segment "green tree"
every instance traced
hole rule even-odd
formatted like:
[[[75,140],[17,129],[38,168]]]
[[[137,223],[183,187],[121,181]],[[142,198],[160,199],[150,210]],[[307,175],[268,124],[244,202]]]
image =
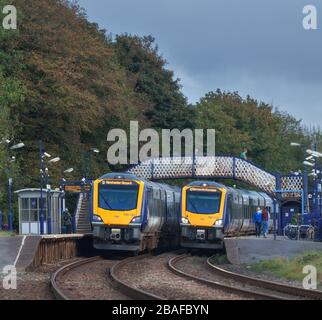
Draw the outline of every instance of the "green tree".
[[[215,92],[211,92],[207,94],[196,104],[197,116],[197,123],[198,127],[209,128],[216,128],[216,146],[217,154],[222,154],[239,155],[244,148],[247,148],[249,157],[254,163],[274,172],[279,172],[287,174],[292,170],[296,170],[302,167],[303,156],[300,150],[296,150],[289,145],[293,141],[297,141],[301,143],[307,143],[311,139],[305,133],[300,121],[288,114],[277,110],[274,111],[274,107],[247,96],[244,100],[238,93],[222,92],[219,89]]]
[[[194,127],[194,109],[187,106],[187,102],[181,90],[179,79],[174,79],[174,72],[165,68],[167,62],[158,52],[158,47],[155,43],[155,39],[151,36],[139,37],[125,34],[117,36],[115,45],[119,62],[126,70],[129,81],[136,92],[144,96],[149,104],[149,108],[145,112],[152,127],[157,128],[166,129],[177,128],[181,129]]]

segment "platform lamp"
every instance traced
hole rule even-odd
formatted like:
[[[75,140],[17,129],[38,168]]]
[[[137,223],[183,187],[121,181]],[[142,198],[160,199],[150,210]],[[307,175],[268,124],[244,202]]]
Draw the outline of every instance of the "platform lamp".
[[[303,144],[295,142],[291,142],[289,146],[302,148],[303,154],[303,162],[304,168],[303,179],[303,183],[304,201],[304,208],[305,212],[307,212],[308,206],[308,202],[307,204],[308,198],[308,173],[307,166],[312,164],[307,160],[307,155],[306,146]]]
[[[76,233],[76,218],[74,214],[72,214],[72,232],[75,233]],[[69,174],[73,172],[74,172],[74,168],[70,167],[72,168],[67,169],[62,172],[65,174]],[[61,205],[61,208],[63,208],[63,202]],[[64,178],[62,179],[65,181],[67,181]]]
[[[319,184],[318,177],[319,179],[318,168],[318,159],[321,158],[322,158],[322,153],[318,152],[317,149],[317,144],[314,144],[314,150],[309,149],[305,151],[310,155],[311,160],[312,159],[314,159],[314,165],[313,163],[314,168],[313,173],[314,171],[314,179],[313,198],[313,204],[314,212],[317,213],[319,212],[319,199],[318,195],[319,191]]]
[[[8,206],[9,210],[8,217],[8,228],[11,233],[13,230],[13,221],[12,202],[12,192],[13,178],[9,177],[8,182]],[[22,142],[19,143],[14,145],[10,147],[10,150],[17,150],[21,149],[25,147],[25,144]],[[11,156],[9,162],[10,164],[15,162],[16,161],[16,157],[15,156]],[[6,141],[7,145],[8,144],[11,142],[8,138]],[[11,173],[10,166],[9,168],[9,174]]]
[[[48,234],[50,234],[52,233],[51,224],[51,197],[50,195],[51,191],[51,187],[49,181],[49,165],[52,164],[56,163],[60,161],[60,157],[56,157],[54,158],[49,160],[45,169],[46,185],[47,206],[47,230]]]
[[[90,162],[92,157],[90,156],[93,154],[97,155],[100,154],[100,150],[98,148],[94,147],[90,147],[87,151],[86,150],[83,156],[83,162],[85,162],[83,169],[83,177],[88,179],[91,173],[92,166],[89,167],[88,163]]]

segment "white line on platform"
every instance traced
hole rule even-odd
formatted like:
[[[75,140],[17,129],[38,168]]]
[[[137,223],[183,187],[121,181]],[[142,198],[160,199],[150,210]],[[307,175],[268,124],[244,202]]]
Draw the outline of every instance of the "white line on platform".
[[[26,237],[25,235],[22,240],[22,242],[19,249],[17,256],[14,263],[14,265],[15,267],[20,256],[22,249],[23,248]]]

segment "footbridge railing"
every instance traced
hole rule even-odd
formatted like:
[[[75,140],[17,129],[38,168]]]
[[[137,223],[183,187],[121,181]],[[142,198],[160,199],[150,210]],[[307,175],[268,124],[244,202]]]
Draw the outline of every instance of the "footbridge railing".
[[[211,179],[216,178],[232,179],[244,182],[268,193],[273,194],[275,190],[303,190],[303,177],[294,175],[290,176],[283,176],[269,172],[249,161],[237,157],[223,156],[209,156],[201,157],[197,156],[195,157],[166,157],[147,160],[130,168],[128,172],[149,180],[173,179],[190,178],[199,178],[203,179],[207,178]],[[283,197],[300,198],[302,194],[283,194]]]

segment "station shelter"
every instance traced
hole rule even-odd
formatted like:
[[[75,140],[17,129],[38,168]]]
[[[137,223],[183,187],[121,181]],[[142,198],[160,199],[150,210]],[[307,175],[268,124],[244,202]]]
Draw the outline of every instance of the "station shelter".
[[[19,218],[19,233],[23,235],[40,235],[40,223],[41,201],[41,193],[40,189],[32,189],[27,189],[19,190],[15,192],[18,196]],[[52,234],[61,234],[61,214],[65,208],[65,201],[63,196],[63,192],[56,190],[52,190],[50,193],[50,201],[51,221],[52,227],[51,225]],[[44,221],[44,234],[48,234],[47,221],[47,191],[43,190],[42,194],[42,198]]]

